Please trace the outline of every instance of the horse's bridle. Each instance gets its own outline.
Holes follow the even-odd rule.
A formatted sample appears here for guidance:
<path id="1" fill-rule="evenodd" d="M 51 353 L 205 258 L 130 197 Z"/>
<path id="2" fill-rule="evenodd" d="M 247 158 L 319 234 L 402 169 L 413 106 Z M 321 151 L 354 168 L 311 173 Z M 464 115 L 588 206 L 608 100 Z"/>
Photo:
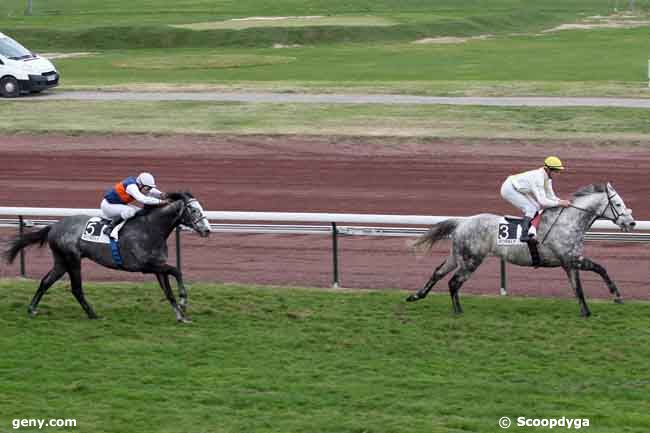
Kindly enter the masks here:
<path id="1" fill-rule="evenodd" d="M 183 200 L 183 206 L 179 211 L 176 217 L 176 221 L 181 220 L 182 225 L 182 219 L 186 212 L 191 208 L 190 204 L 194 202 L 198 202 L 198 199 L 192 198 L 188 201 Z M 191 224 L 195 229 L 198 225 L 198 223 L 205 219 L 207 223 L 208 220 L 206 216 L 202 214 L 196 219 L 191 211 L 189 214 Z"/>
<path id="2" fill-rule="evenodd" d="M 608 203 L 605 207 L 602 212 L 595 211 L 579 207 L 572 204 L 569 206 L 571 207 L 587 213 L 592 213 L 597 215 L 593 220 L 602 219 L 608 220 L 616 224 L 619 218 L 625 214 L 617 211 L 612 201 L 612 199 L 619 194 L 616 192 L 610 196 L 609 186 L 606 186 L 606 191 L 607 195 Z M 610 209 L 615 218 L 611 218 L 604 216 L 608 209 Z"/>
<path id="3" fill-rule="evenodd" d="M 205 215 L 201 214 L 196 218 L 194 217 L 193 212 L 189 213 L 190 220 L 193 226 L 196 227 L 198 226 L 198 223 L 205 219 L 207 223 L 207 218 Z M 191 208 L 189 205 L 194 202 L 198 202 L 198 200 L 194 198 L 191 199 L 186 201 L 184 201 L 184 205 L 183 210 L 180 215 L 181 215 L 181 217 Z"/>
<path id="4" fill-rule="evenodd" d="M 612 195 L 610 195 L 609 190 L 609 186 L 606 186 L 607 197 L 608 199 L 608 203 L 605 207 L 602 212 L 595 211 L 587 209 L 571 204 L 569 206 L 576 209 L 589 214 L 594 214 L 596 215 L 593 219 L 589 225 L 590 226 L 598 219 L 605 219 L 610 221 L 617 225 L 616 221 L 624 214 L 618 212 L 612 202 L 612 198 L 613 198 L 619 194 L 616 192 Z M 564 207 L 558 215 L 544 237 L 541 243 L 543 243 L 564 210 Z M 605 213 L 606 213 L 608 209 L 611 209 L 614 218 L 605 217 Z"/>

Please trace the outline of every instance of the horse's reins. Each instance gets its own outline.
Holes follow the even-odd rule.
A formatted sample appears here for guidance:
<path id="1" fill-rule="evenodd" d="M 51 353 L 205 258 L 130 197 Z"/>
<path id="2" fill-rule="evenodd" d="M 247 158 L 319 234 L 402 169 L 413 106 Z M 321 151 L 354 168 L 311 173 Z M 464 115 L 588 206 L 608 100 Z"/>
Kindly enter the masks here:
<path id="1" fill-rule="evenodd" d="M 622 214 L 616 211 L 616 210 L 612 203 L 611 199 L 619 194 L 617 193 L 610 196 L 609 194 L 609 190 L 607 187 L 607 193 L 608 203 L 600 214 L 598 216 L 598 212 L 571 204 L 568 206 L 576 209 L 586 213 L 592 213 L 597 215 L 591 223 L 590 226 L 598 219 L 605 219 L 611 221 L 615 224 L 618 219 Z M 558 215 L 540 243 L 543 243 L 548 236 L 557 221 L 563 212 L 567 208 L 563 208 Z M 609 218 L 605 217 L 605 212 L 610 208 L 615 218 Z"/>
<path id="2" fill-rule="evenodd" d="M 594 220 L 599 219 L 605 219 L 610 221 L 616 224 L 616 221 L 624 214 L 619 212 L 615 208 L 612 203 L 612 198 L 618 195 L 617 191 L 614 195 L 609 195 L 609 190 L 607 190 L 607 195 L 608 203 L 600 214 L 596 211 L 591 210 L 579 207 L 572 204 L 569 206 L 582 211 L 588 213 L 598 214 Z M 611 218 L 605 217 L 605 213 L 609 208 L 614 216 L 615 217 Z"/>
<path id="3" fill-rule="evenodd" d="M 566 208 L 562 208 L 561 210 L 546 233 L 540 244 L 543 244 L 546 239 L 550 233 L 552 229 L 565 209 Z"/>

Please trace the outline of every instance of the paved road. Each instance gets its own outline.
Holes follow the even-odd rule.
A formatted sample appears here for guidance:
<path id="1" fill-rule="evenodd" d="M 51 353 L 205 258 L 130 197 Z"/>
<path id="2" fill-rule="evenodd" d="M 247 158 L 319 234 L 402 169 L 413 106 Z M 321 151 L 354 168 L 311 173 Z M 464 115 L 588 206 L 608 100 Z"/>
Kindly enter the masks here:
<path id="1" fill-rule="evenodd" d="M 650 99 L 628 98 L 588 98 L 566 97 L 443 97 L 379 94 L 298 94 L 258 92 L 116 92 L 65 91 L 61 92 L 45 93 L 40 95 L 20 98 L 19 101 L 62 100 L 120 101 L 204 101 L 227 102 L 277 103 L 384 104 L 456 105 L 511 106 L 564 107 L 581 106 L 606 107 L 650 108 Z"/>

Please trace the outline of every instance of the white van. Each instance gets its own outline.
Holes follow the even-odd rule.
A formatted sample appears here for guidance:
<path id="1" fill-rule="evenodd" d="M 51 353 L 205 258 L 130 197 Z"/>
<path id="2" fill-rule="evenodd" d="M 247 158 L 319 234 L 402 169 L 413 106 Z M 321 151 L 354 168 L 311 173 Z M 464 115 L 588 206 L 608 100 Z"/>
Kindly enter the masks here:
<path id="1" fill-rule="evenodd" d="M 50 61 L 31 52 L 10 37 L 0 33 L 0 96 L 7 97 L 16 97 L 23 93 L 37 93 L 43 90 L 57 86 L 59 82 L 60 75 L 54 66 Z"/>

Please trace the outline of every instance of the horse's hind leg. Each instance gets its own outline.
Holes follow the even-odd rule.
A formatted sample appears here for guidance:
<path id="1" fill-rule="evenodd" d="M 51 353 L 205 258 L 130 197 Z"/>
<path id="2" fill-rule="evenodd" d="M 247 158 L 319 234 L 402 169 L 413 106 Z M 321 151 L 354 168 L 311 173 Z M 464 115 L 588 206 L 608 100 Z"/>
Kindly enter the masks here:
<path id="1" fill-rule="evenodd" d="M 579 274 L 579 270 L 575 268 L 564 268 L 567 274 L 570 282 L 574 290 L 580 305 L 582 317 L 590 317 L 591 313 L 587 305 L 585 300 L 582 286 Z"/>
<path id="2" fill-rule="evenodd" d="M 464 282 L 468 280 L 476 269 L 481 265 L 482 259 L 478 260 L 474 260 L 470 263 L 465 263 L 452 277 L 449 282 L 449 290 L 452 302 L 454 313 L 458 314 L 462 314 L 463 310 L 459 300 L 459 291 Z"/>
<path id="3" fill-rule="evenodd" d="M 459 271 L 450 279 L 449 284 L 449 290 L 453 309 L 455 314 L 462 314 L 463 310 L 459 300 L 459 295 L 458 293 L 462 284 L 466 281 L 468 277 L 465 277 L 463 272 Z"/>
<path id="4" fill-rule="evenodd" d="M 86 313 L 89 319 L 97 319 L 98 317 L 94 310 L 86 300 L 82 288 L 81 269 L 81 265 L 80 261 L 76 261 L 72 262 L 68 262 L 68 272 L 71 283 L 71 290 L 74 296 Z"/>
<path id="5" fill-rule="evenodd" d="M 437 267 L 432 275 L 423 288 L 419 290 L 414 294 L 410 295 L 406 300 L 410 302 L 415 301 L 422 299 L 426 297 L 430 291 L 439 280 L 445 277 L 448 273 L 452 271 L 457 267 L 456 262 L 453 255 L 450 255 L 444 262 Z"/>
<path id="6" fill-rule="evenodd" d="M 177 303 L 172 290 L 169 280 L 168 274 L 164 273 L 155 273 L 156 277 L 165 295 L 170 303 L 175 314 L 178 322 L 188 323 L 192 321 L 188 319 L 186 318 L 182 310 Z"/>
<path id="7" fill-rule="evenodd" d="M 578 262 L 580 270 L 591 271 L 599 274 L 606 284 L 611 294 L 614 295 L 614 302 L 622 304 L 623 300 L 617 287 L 615 283 L 611 279 L 608 274 L 604 267 L 595 262 L 590 259 L 582 257 Z"/>
<path id="8" fill-rule="evenodd" d="M 32 299 L 28 308 L 28 313 L 31 315 L 36 315 L 38 310 L 38 305 L 46 291 L 66 273 L 66 268 L 63 262 L 55 258 L 55 263 L 53 267 L 42 279 L 37 290 Z"/>

